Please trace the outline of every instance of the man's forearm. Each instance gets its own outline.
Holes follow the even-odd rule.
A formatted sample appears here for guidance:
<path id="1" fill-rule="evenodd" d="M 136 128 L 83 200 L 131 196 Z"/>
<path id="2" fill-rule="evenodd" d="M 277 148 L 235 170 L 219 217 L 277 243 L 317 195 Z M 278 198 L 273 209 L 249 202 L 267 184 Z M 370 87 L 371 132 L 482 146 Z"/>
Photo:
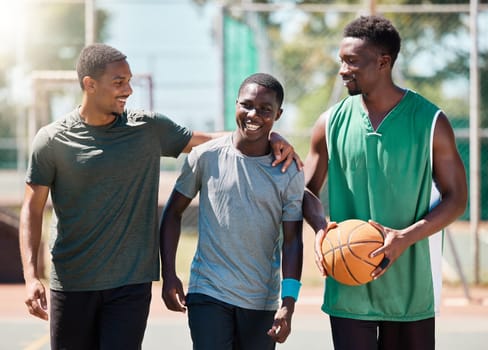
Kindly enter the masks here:
<path id="1" fill-rule="evenodd" d="M 38 255 L 41 239 L 42 229 L 41 231 L 42 223 L 42 219 L 33 219 L 30 214 L 22 213 L 21 217 L 22 217 L 20 224 L 19 241 L 23 270 L 24 278 L 27 281 L 31 279 L 39 279 L 38 264 Z"/>
<path id="2" fill-rule="evenodd" d="M 303 204 L 303 215 L 305 220 L 312 228 L 316 232 L 326 227 L 327 223 L 324 212 L 323 206 L 319 198 L 310 191 L 306 189 L 304 193 Z"/>

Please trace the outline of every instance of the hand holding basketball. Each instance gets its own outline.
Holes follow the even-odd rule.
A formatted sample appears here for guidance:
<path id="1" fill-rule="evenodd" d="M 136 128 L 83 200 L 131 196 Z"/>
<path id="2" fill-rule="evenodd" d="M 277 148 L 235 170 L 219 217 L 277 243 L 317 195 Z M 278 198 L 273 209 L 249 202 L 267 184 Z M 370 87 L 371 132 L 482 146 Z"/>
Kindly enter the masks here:
<path id="1" fill-rule="evenodd" d="M 315 253 L 315 262 L 321 274 L 325 277 L 327 276 L 327 272 L 324 267 L 324 258 L 322 250 L 322 244 L 327 232 L 332 229 L 337 227 L 337 223 L 333 221 L 332 222 L 328 222 L 326 227 L 325 228 L 318 231 L 315 236 L 315 245 L 314 249 Z"/>
<path id="2" fill-rule="evenodd" d="M 323 264 L 327 274 L 341 283 L 349 285 L 360 285 L 371 281 L 373 277 L 371 274 L 383 260 L 384 254 L 379 254 L 374 257 L 370 257 L 370 253 L 383 246 L 384 242 L 383 234 L 376 228 L 367 222 L 355 219 L 351 219 L 338 223 L 336 228 L 330 228 L 322 242 Z"/>

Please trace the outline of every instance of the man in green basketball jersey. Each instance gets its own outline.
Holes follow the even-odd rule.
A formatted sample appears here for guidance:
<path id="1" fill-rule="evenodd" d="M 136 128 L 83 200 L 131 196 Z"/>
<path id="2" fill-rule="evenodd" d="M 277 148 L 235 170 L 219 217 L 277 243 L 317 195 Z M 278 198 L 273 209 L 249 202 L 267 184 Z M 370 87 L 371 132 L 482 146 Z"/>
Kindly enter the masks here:
<path id="1" fill-rule="evenodd" d="M 385 259 L 373 273 L 375 280 L 362 286 L 347 286 L 327 277 L 322 311 L 329 313 L 335 350 L 404 349 L 435 349 L 435 316 L 438 309 L 441 284 L 441 259 L 442 229 L 452 222 L 464 212 L 467 199 L 467 189 L 465 171 L 456 147 L 454 134 L 446 115 L 437 107 L 413 91 L 399 87 L 392 81 L 392 68 L 400 48 L 401 37 L 389 20 L 376 16 L 362 16 L 346 26 L 339 52 L 341 65 L 339 73 L 350 95 L 321 115 L 313 128 L 310 150 L 305 162 L 305 178 L 307 190 L 304 200 L 304 217 L 317 234 L 315 245 L 317 265 L 325 276 L 320 249 L 327 225 L 318 196 L 327 176 L 331 222 L 339 222 L 348 219 L 370 220 L 385 235 L 385 245 L 371 254 L 385 253 Z"/>

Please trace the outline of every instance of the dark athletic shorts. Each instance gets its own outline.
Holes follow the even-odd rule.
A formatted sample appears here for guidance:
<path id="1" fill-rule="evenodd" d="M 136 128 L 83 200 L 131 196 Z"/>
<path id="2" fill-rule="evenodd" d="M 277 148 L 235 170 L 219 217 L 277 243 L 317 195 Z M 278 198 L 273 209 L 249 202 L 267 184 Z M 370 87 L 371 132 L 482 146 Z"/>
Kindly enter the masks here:
<path id="1" fill-rule="evenodd" d="M 140 284 L 124 286 L 112 289 L 97 291 L 67 292 L 51 290 L 50 322 L 51 334 L 51 349 L 88 350 L 112 350 L 116 349 L 133 350 L 140 349 L 145 331 L 151 298 L 151 283 Z"/>
<path id="2" fill-rule="evenodd" d="M 188 309 L 188 314 L 189 324 L 194 350 L 262 350 L 275 349 L 275 343 L 273 339 L 267 335 L 267 331 L 271 328 L 274 321 L 275 311 L 250 310 L 234 306 L 220 301 L 204 294 L 191 293 L 186 296 L 186 302 Z"/>
<path id="3" fill-rule="evenodd" d="M 398 350 L 435 350 L 435 318 L 409 322 L 379 321 L 367 321 L 335 317 L 330 316 L 330 320 L 334 345 L 335 350 Z"/>

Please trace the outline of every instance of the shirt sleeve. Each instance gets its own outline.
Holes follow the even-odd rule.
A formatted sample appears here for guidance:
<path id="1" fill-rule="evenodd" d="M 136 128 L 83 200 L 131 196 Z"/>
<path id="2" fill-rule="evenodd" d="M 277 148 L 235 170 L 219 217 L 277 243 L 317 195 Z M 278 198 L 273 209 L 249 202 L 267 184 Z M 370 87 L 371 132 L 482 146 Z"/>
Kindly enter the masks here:
<path id="1" fill-rule="evenodd" d="M 295 175 L 290 179 L 290 182 L 286 189 L 284 194 L 283 207 L 283 221 L 298 221 L 303 219 L 302 209 L 302 205 L 305 185 L 304 184 L 304 175 L 303 171 L 297 171 Z M 287 170 L 290 171 L 291 169 Z"/>
<path id="2" fill-rule="evenodd" d="M 200 190 L 201 186 L 201 172 L 199 168 L 199 155 L 197 150 L 193 149 L 188 155 L 184 161 L 181 172 L 176 182 L 175 187 L 176 190 L 185 196 L 189 198 L 194 198 Z"/>
<path id="3" fill-rule="evenodd" d="M 51 186 L 54 181 L 56 170 L 54 158 L 54 154 L 48 133 L 45 128 L 41 128 L 36 135 L 32 144 L 32 152 L 30 157 L 25 179 L 25 182 L 28 183 L 47 186 Z"/>
<path id="4" fill-rule="evenodd" d="M 192 132 L 189 128 L 179 125 L 164 115 L 156 113 L 154 115 L 154 123 L 156 135 L 159 141 L 161 150 L 161 156 L 169 156 L 175 158 L 179 156 L 192 137 Z"/>

